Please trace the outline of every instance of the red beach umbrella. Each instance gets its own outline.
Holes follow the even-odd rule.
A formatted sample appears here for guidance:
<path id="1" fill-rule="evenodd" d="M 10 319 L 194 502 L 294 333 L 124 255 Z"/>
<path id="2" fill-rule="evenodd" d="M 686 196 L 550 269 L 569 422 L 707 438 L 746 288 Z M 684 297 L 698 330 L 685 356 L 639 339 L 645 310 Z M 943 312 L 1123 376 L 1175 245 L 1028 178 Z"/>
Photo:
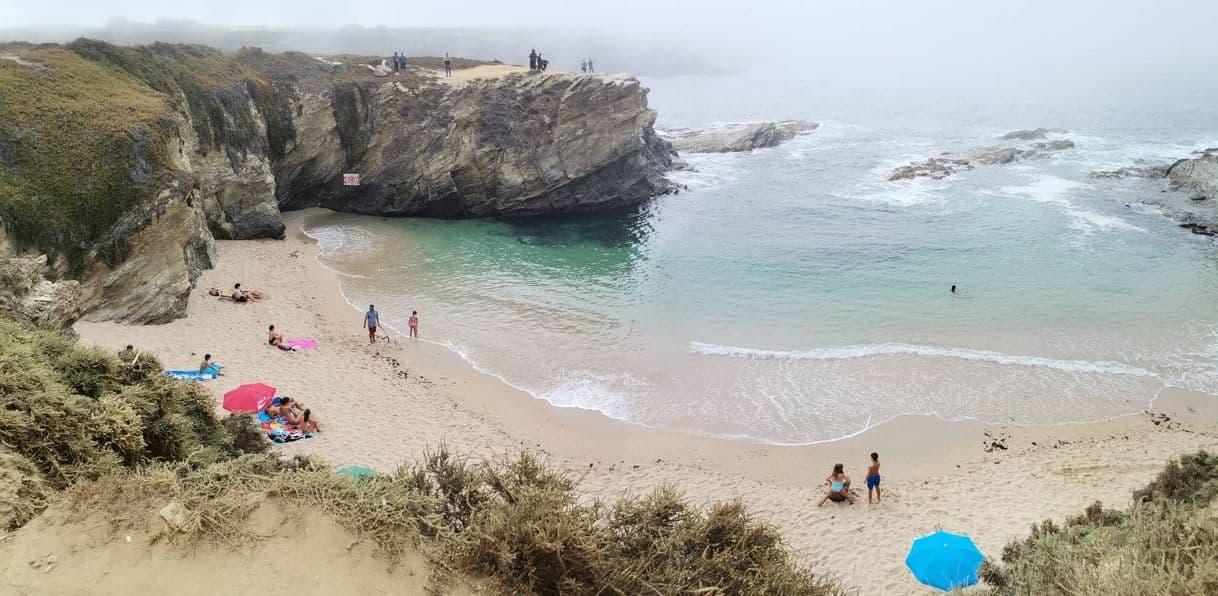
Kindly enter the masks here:
<path id="1" fill-rule="evenodd" d="M 260 383 L 242 385 L 226 393 L 223 397 L 223 408 L 233 413 L 254 413 L 264 410 L 270 403 L 276 392 L 276 388 Z"/>

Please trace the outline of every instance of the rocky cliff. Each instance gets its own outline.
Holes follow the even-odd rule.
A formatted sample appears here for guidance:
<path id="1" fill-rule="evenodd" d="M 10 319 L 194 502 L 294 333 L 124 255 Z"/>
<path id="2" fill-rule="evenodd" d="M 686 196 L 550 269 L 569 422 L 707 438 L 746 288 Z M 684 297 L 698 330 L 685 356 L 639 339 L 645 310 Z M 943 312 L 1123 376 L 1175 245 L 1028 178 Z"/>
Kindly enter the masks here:
<path id="1" fill-rule="evenodd" d="M 670 144 L 655 134 L 646 91 L 634 78 L 512 72 L 489 78 L 439 79 L 422 68 L 378 78 L 360 57 L 323 60 L 300 54 L 270 54 L 251 48 L 227 55 L 206 47 L 163 44 L 127 48 L 80 39 L 66 46 L 0 45 L 0 222 L 8 238 L 0 247 L 0 266 L 14 258 L 13 271 L 29 272 L 35 259 L 42 278 L 77 282 L 77 311 L 90 318 L 162 323 L 180 315 L 199 271 L 212 265 L 215 239 L 277 238 L 285 234 L 281 211 L 320 205 L 338 211 L 391 215 L 527 217 L 603 210 L 631 205 L 674 188 L 663 176 L 675 154 Z M 26 299 L 12 293 L 0 299 L 14 310 Z M 360 174 L 359 186 L 343 185 L 346 173 Z M 39 320 L 73 320 L 77 314 L 66 312 Z"/>
<path id="2" fill-rule="evenodd" d="M 1169 188 L 1147 199 L 1145 203 L 1156 207 L 1179 222 L 1179 226 L 1199 235 L 1218 235 L 1218 148 L 1208 148 L 1192 152 L 1192 156 L 1179 159 L 1172 163 L 1139 163 L 1113 170 L 1098 170 L 1090 173 L 1089 178 L 1100 179 L 1140 178 L 1167 180 Z"/>

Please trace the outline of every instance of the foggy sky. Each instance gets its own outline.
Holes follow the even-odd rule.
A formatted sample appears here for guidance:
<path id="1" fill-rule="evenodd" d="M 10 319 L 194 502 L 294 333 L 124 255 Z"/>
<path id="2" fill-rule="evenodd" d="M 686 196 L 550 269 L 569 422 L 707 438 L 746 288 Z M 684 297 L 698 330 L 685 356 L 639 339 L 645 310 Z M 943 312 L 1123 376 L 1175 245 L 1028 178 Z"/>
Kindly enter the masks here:
<path id="1" fill-rule="evenodd" d="M 237 27 L 328 28 L 347 25 L 405 27 L 503 27 L 588 28 L 620 32 L 621 43 L 628 44 L 640 32 L 670 31 L 744 43 L 751 50 L 746 60 L 762 64 L 801 64 L 824 70 L 871 69 L 892 73 L 960 73 L 988 69 L 1026 78 L 1045 75 L 1092 74 L 1099 76 L 1152 73 L 1165 67 L 1198 76 L 1218 68 L 1218 0 L 1163 0 L 1136 2 L 1124 0 L 944 0 L 935 2 L 910 0 L 743 0 L 736 2 L 684 0 L 435 0 L 423 2 L 376 0 L 122 0 L 0 0 L 0 28 L 75 26 L 102 26 L 115 17 L 145 22 L 166 18 Z"/>

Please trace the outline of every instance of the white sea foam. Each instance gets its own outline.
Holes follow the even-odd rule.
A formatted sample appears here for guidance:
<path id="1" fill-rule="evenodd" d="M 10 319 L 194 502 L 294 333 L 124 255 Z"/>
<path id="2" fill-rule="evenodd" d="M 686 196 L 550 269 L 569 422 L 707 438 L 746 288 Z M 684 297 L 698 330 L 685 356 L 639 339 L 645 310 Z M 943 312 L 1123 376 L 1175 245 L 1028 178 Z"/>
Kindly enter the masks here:
<path id="1" fill-rule="evenodd" d="M 1116 362 L 1069 360 L 1031 356 L 1011 355 L 998 352 L 950 347 L 899 343 L 884 343 L 815 348 L 807 350 L 776 350 L 728 346 L 699 342 L 691 342 L 690 351 L 695 354 L 724 356 L 733 358 L 752 359 L 808 360 L 838 360 L 864 358 L 882 355 L 913 355 L 989 362 L 1006 365 L 1047 368 L 1076 373 L 1111 374 L 1154 377 L 1158 376 L 1155 372 L 1134 366 Z"/>
<path id="2" fill-rule="evenodd" d="M 1116 216 L 1108 215 L 1080 207 L 1065 197 L 1076 190 L 1091 188 L 1088 184 L 1045 174 L 1038 177 L 1029 184 L 1020 186 L 1005 186 L 1000 189 L 1000 193 L 1009 196 L 1021 197 L 1037 202 L 1057 206 L 1070 220 L 1070 227 L 1087 235 L 1099 229 L 1106 229 L 1136 232 L 1147 231 Z"/>

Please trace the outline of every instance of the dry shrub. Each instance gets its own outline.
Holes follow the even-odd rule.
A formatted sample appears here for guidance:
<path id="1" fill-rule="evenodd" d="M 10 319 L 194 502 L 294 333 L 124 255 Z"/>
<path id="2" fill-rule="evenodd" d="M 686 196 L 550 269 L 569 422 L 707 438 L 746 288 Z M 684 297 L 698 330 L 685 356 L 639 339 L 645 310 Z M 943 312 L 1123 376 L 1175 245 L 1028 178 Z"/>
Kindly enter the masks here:
<path id="1" fill-rule="evenodd" d="M 142 420 L 132 405 L 112 394 L 107 394 L 100 399 L 90 415 L 90 424 L 92 435 L 100 446 L 111 448 L 123 457 L 125 461 L 132 462 L 142 454 L 145 448 Z"/>
<path id="2" fill-rule="evenodd" d="M 29 460 L 6 449 L 0 449 L 0 529 L 11 531 L 20 527 L 45 509 L 51 489 L 44 481 L 39 473 Z"/>
<path id="3" fill-rule="evenodd" d="M 1170 462 L 1152 483 L 1134 493 L 1135 503 L 1128 511 L 1105 509 L 1098 502 L 1060 525 L 1049 520 L 1033 525 L 1030 537 L 1010 543 L 1004 548 L 1000 563 L 989 559 L 983 564 L 981 577 L 998 594 L 1218 594 L 1218 520 L 1208 506 L 1218 491 L 1218 458 L 1201 451 Z"/>
<path id="4" fill-rule="evenodd" d="M 1211 502 L 1218 494 L 1218 455 L 1213 455 L 1203 450 L 1196 453 L 1182 455 L 1178 462 L 1171 460 L 1157 478 L 1145 487 L 1134 493 L 1135 500 L 1144 502 L 1161 501 L 1172 501 L 1205 505 Z"/>
<path id="5" fill-rule="evenodd" d="M 613 506 L 577 503 L 573 481 L 527 453 L 488 462 L 470 462 L 442 448 L 392 474 L 353 479 L 335 474 L 330 468 L 307 460 L 280 461 L 272 454 L 250 455 L 204 467 L 183 463 L 150 465 L 136 471 L 119 471 L 69 490 L 64 509 L 79 519 L 98 513 L 117 526 L 156 530 L 155 535 L 185 546 L 201 539 L 241 548 L 254 543 L 245 523 L 251 513 L 266 502 L 329 515 L 354 534 L 375 543 L 392 562 L 414 547 L 432 555 L 439 583 L 459 573 L 488 578 L 506 593 L 703 594 L 842 594 L 834 582 L 816 577 L 795 563 L 774 529 L 753 519 L 739 502 L 714 506 L 705 511 L 692 507 L 672 489 L 664 488 L 642 499 L 626 499 Z M 156 512 L 173 500 L 190 511 L 185 527 L 171 532 Z"/>
<path id="6" fill-rule="evenodd" d="M 27 329 L 11 321 L 0 319 L 0 443 L 29 459 L 55 488 L 63 488 L 81 475 L 95 479 L 120 462 L 132 467 L 149 461 L 188 461 L 196 467 L 226 459 L 255 448 L 248 440 L 238 444 L 231 433 L 216 419 L 214 399 L 194 384 L 182 383 L 163 377 L 157 359 L 142 355 L 135 367 L 97 349 L 80 347 L 60 333 Z"/>
<path id="7" fill-rule="evenodd" d="M 997 594 L 1135 594 L 1139 595 L 1218 594 L 1218 521 L 1211 513 L 1181 504 L 1136 505 L 1128 514 L 1106 516 L 1097 524 L 1086 522 L 1072 523 L 1050 530 L 1043 529 L 1034 536 L 1004 550 L 1002 566 L 988 560 L 981 575 Z"/>
<path id="8" fill-rule="evenodd" d="M 244 454 L 264 453 L 271 447 L 265 432 L 260 427 L 251 414 L 232 414 L 222 419 L 221 423 L 230 438 L 228 446 L 228 454 L 235 457 Z"/>

